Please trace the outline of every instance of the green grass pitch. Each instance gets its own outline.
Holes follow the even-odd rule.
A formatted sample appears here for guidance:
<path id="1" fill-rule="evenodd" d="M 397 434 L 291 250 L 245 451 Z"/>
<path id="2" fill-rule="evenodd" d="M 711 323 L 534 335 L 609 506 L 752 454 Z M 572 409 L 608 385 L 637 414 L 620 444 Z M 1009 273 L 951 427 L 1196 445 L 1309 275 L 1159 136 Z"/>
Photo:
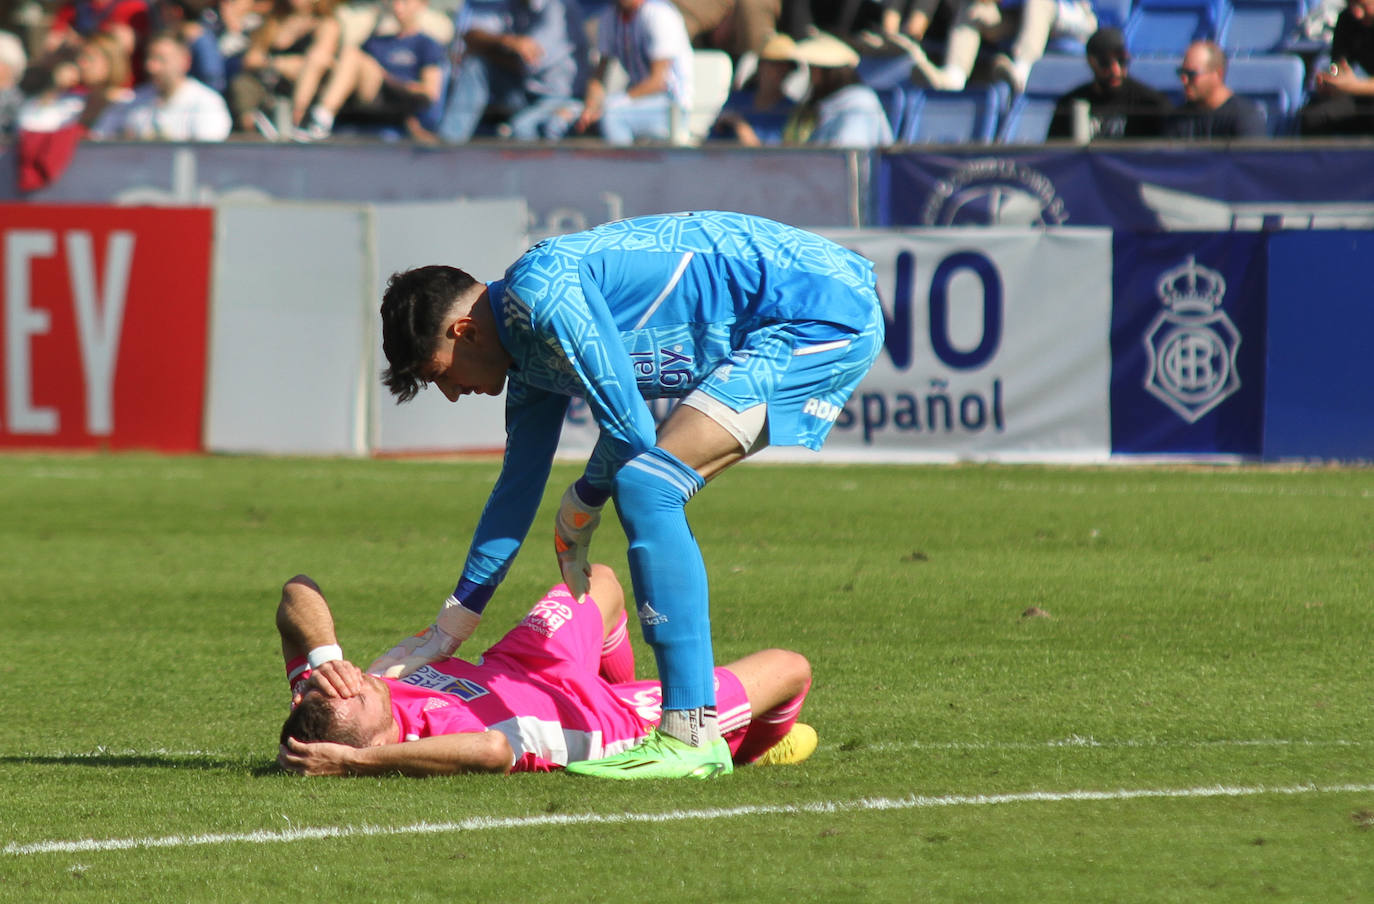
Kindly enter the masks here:
<path id="1" fill-rule="evenodd" d="M 318 579 L 334 607 L 344 650 L 362 662 L 428 621 L 457 576 L 476 517 L 499 467 L 495 461 L 366 461 L 196 456 L 0 456 L 0 701 L 0 902 L 322 901 L 659 901 L 1333 902 L 1369 900 L 1374 846 L 1374 471 L 1360 469 L 947 467 L 748 465 L 729 472 L 696 497 L 687 509 L 710 570 L 717 658 L 722 662 L 767 645 L 797 649 L 811 658 L 817 678 L 804 715 L 821 735 L 819 751 L 801 767 L 745 770 L 710 784 L 603 784 L 561 775 L 433 779 L 297 779 L 271 766 L 287 699 L 272 617 L 281 582 L 300 571 Z M 464 654 L 474 655 L 509 628 L 557 575 L 550 540 L 553 506 L 576 466 L 559 463 L 531 538 Z M 624 571 L 624 538 L 611 516 L 593 544 L 596 557 Z M 636 636 L 640 675 L 652 674 L 652 656 Z"/>

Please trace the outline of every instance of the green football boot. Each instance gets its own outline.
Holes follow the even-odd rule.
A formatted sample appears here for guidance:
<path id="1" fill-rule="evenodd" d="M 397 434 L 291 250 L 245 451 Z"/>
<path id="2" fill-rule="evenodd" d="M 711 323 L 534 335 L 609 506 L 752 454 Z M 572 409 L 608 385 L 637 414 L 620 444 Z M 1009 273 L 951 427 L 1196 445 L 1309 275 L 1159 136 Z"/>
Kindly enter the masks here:
<path id="1" fill-rule="evenodd" d="M 618 780 L 696 778 L 707 779 L 733 773 L 733 766 L 729 746 L 723 738 L 708 747 L 694 747 L 656 730 L 634 747 L 620 754 L 600 759 L 574 762 L 567 765 L 566 771 L 573 774 Z"/>

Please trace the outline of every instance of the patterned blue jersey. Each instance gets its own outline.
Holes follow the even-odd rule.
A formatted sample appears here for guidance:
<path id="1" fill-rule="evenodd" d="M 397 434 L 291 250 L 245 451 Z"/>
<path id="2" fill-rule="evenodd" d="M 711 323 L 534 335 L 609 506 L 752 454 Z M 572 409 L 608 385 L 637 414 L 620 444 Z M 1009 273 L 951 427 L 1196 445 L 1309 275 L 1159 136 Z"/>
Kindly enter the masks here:
<path id="1" fill-rule="evenodd" d="M 462 579 L 490 587 L 500 581 L 529 529 L 543 493 L 570 397 L 585 398 L 601 433 L 584 475 L 592 485 L 608 491 L 619 465 L 655 444 L 655 425 L 645 399 L 682 397 L 727 357 L 739 338 L 760 325 L 785 321 L 819 321 L 857 332 L 872 322 L 874 311 L 872 262 L 818 235 L 758 217 L 726 212 L 697 212 L 632 218 L 539 242 L 488 287 L 503 345 L 513 359 L 507 382 L 507 446 L 502 473 L 482 514 Z"/>

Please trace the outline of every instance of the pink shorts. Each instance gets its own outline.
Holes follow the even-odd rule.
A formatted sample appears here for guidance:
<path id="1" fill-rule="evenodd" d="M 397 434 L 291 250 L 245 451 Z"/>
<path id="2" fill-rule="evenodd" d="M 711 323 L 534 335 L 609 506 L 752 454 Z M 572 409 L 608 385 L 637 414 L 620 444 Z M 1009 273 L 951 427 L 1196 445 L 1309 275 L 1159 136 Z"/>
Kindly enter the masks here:
<path id="1" fill-rule="evenodd" d="M 485 664 L 510 663 L 509 668 L 536 676 L 560 676 L 571 672 L 598 675 L 604 632 L 600 612 L 590 595 L 580 605 L 564 584 L 551 589 L 520 623 L 484 654 Z M 720 730 L 734 752 L 739 747 L 751 721 L 751 710 L 743 685 L 735 674 L 724 668 L 714 669 Z M 617 697 L 629 704 L 643 721 L 656 724 L 661 717 L 662 697 L 661 686 L 655 679 L 610 686 Z"/>
<path id="2" fill-rule="evenodd" d="M 564 583 L 551 588 L 527 614 L 522 621 L 482 655 L 487 664 L 495 657 L 525 664 L 532 671 L 552 668 L 559 671 L 569 668 L 597 675 L 604 637 L 604 629 L 600 611 L 590 594 L 580 604 Z"/>

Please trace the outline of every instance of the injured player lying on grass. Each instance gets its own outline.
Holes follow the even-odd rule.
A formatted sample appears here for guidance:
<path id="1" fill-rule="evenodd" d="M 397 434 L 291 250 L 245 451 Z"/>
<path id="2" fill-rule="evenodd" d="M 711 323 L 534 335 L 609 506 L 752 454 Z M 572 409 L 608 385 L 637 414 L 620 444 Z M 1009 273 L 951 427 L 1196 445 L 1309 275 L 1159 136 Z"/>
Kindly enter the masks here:
<path id="1" fill-rule="evenodd" d="M 428 664 L 400 680 L 368 674 L 342 657 L 330 609 L 317 584 L 302 574 L 285 583 L 276 618 L 292 693 L 292 710 L 282 729 L 277 763 L 285 770 L 305 775 L 369 775 L 397 773 L 419 777 L 471 772 L 551 771 L 571 762 L 615 754 L 638 743 L 657 725 L 662 701 L 658 682 L 634 680 L 634 658 L 626 627 L 623 590 L 612 569 L 599 564 L 592 569 L 590 592 L 581 604 L 561 584 L 551 589 L 512 630 L 473 663 L 455 657 Z M 715 669 L 721 728 L 736 764 L 789 764 L 803 761 L 817 746 L 815 730 L 796 720 L 812 680 L 809 662 L 800 653 L 770 648 Z"/>

